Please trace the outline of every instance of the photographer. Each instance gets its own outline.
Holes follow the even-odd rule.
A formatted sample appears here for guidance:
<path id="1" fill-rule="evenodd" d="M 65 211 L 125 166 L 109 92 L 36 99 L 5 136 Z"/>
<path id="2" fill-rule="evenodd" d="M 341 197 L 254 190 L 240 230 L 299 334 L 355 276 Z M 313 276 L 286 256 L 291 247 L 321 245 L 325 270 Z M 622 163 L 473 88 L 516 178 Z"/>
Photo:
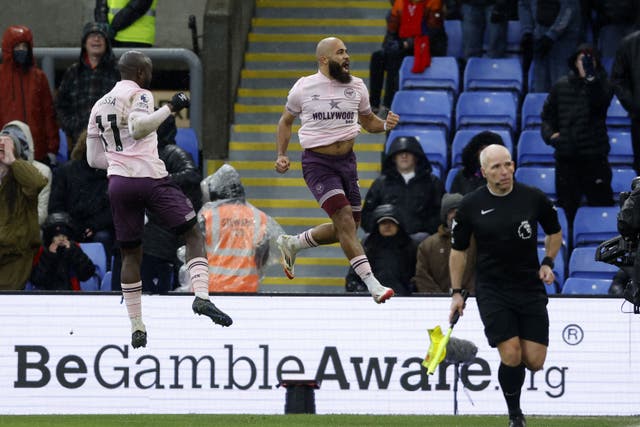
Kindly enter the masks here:
<path id="1" fill-rule="evenodd" d="M 590 44 L 582 44 L 568 60 L 570 72 L 554 84 L 543 106 L 541 134 L 545 142 L 555 148 L 555 181 L 558 198 L 557 204 L 565 209 L 569 223 L 572 224 L 582 196 L 586 195 L 588 206 L 612 206 L 614 203 L 611 185 L 612 172 L 607 158 L 610 148 L 605 121 L 608 107 L 613 95 L 613 89 L 608 80 L 597 51 Z"/>

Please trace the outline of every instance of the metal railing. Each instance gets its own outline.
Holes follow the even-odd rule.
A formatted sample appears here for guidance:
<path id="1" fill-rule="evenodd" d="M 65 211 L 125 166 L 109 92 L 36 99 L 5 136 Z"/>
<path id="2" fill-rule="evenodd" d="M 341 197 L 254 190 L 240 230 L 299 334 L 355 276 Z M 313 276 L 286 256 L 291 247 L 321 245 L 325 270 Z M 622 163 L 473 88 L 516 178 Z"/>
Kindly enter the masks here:
<path id="1" fill-rule="evenodd" d="M 203 100 L 203 74 L 201 61 L 192 51 L 181 48 L 142 48 L 136 49 L 146 54 L 153 61 L 178 61 L 186 63 L 189 68 L 189 88 L 191 101 L 191 105 L 189 110 L 191 127 L 193 128 L 197 136 L 200 150 L 202 147 Z M 78 60 L 81 48 L 71 48 L 41 47 L 33 49 L 35 57 L 42 61 L 41 67 L 47 76 L 51 90 L 54 91 L 55 87 L 55 60 Z M 131 49 L 123 48 L 113 48 L 114 54 L 118 57 L 123 53 Z"/>

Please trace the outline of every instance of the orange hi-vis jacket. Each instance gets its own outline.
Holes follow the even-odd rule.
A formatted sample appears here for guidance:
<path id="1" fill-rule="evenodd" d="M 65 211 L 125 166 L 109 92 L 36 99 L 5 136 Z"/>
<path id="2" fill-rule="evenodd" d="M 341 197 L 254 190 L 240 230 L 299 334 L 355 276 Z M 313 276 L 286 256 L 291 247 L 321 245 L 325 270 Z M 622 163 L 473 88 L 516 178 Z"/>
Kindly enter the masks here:
<path id="1" fill-rule="evenodd" d="M 205 220 L 206 232 L 205 242 L 209 268 L 209 292 L 257 292 L 259 285 L 259 275 L 255 257 L 256 249 L 265 237 L 267 229 L 267 216 L 262 212 L 244 204 L 229 203 L 220 205 L 213 209 L 203 209 L 201 213 Z"/>

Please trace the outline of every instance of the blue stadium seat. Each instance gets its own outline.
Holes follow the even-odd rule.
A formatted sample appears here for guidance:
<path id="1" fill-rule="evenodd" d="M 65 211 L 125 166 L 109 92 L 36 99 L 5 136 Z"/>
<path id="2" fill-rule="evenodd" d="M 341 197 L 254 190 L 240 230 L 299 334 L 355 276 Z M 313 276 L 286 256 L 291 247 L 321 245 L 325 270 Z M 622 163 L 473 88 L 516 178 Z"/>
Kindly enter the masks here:
<path id="1" fill-rule="evenodd" d="M 616 202 L 619 200 L 620 192 L 627 191 L 631 191 L 631 182 L 637 175 L 634 169 L 630 168 L 612 168 L 612 180 L 611 184 L 614 195 L 614 199 Z"/>
<path id="2" fill-rule="evenodd" d="M 563 208 L 556 206 L 558 220 L 562 230 L 563 244 L 563 248 L 566 256 L 567 248 L 571 246 L 568 224 L 566 214 Z M 538 222 L 537 241 L 539 246 L 544 245 L 545 236 L 546 236 L 540 224 Z"/>
<path id="3" fill-rule="evenodd" d="M 200 165 L 199 146 L 196 134 L 193 128 L 177 128 L 177 132 L 175 140 L 177 145 L 186 151 L 190 153 L 196 166 L 199 167 Z"/>
<path id="4" fill-rule="evenodd" d="M 595 261 L 595 256 L 596 246 L 587 246 L 574 248 L 571 254 L 569 262 L 569 277 L 587 278 L 594 279 L 612 279 L 613 277 L 619 269 L 619 268 L 610 264 Z"/>
<path id="5" fill-rule="evenodd" d="M 569 295 L 607 295 L 610 286 L 612 281 L 613 280 L 605 279 L 579 278 L 569 277 L 565 282 L 562 288 L 562 294 Z"/>
<path id="6" fill-rule="evenodd" d="M 509 20 L 507 30 L 507 47 L 506 49 L 507 53 L 512 53 L 519 54 L 521 50 L 520 48 L 521 38 L 521 24 L 519 20 Z M 485 36 L 487 33 L 485 31 Z"/>
<path id="7" fill-rule="evenodd" d="M 543 105 L 547 97 L 547 93 L 526 93 L 522 106 L 521 113 L 521 130 L 532 129 L 540 129 L 542 121 L 541 116 Z"/>
<path id="8" fill-rule="evenodd" d="M 457 129 L 507 129 L 513 132 L 517 132 L 517 108 L 515 99 L 511 94 L 503 92 L 489 92 L 479 91 L 477 92 L 464 92 L 460 94 L 457 102 L 456 113 L 456 123 Z"/>
<path id="9" fill-rule="evenodd" d="M 611 74 L 614 58 L 612 57 L 604 57 L 600 59 L 603 67 L 606 71 L 608 76 L 612 75 Z"/>
<path id="10" fill-rule="evenodd" d="M 619 211 L 619 206 L 606 207 L 580 206 L 577 211 L 574 219 L 573 230 L 573 247 L 597 245 L 604 241 L 614 237 L 618 235 L 617 224 L 617 214 Z"/>
<path id="11" fill-rule="evenodd" d="M 531 186 L 536 187 L 543 191 L 549 198 L 555 201 L 557 197 L 555 185 L 555 167 L 533 166 L 524 166 L 522 167 L 518 167 L 515 172 L 515 179 L 519 182 Z"/>
<path id="12" fill-rule="evenodd" d="M 61 128 L 58 130 L 59 136 L 59 140 L 60 140 L 58 153 L 56 153 L 56 157 L 58 164 L 62 164 L 68 161 L 69 157 L 68 146 L 67 138 L 65 133 Z"/>
<path id="13" fill-rule="evenodd" d="M 399 90 L 411 90 L 415 89 L 426 90 L 442 90 L 446 91 L 450 94 L 452 105 L 459 92 L 460 82 L 458 62 L 454 57 L 433 57 L 431 60 L 431 65 L 425 69 L 422 73 L 413 73 L 411 70 L 414 63 L 414 56 L 406 56 L 403 61 L 399 73 Z"/>
<path id="14" fill-rule="evenodd" d="M 520 134 L 519 140 L 517 146 L 517 157 L 516 162 L 518 167 L 527 166 L 555 166 L 554 148 L 546 144 L 542 138 L 539 130 L 523 130 Z"/>
<path id="15" fill-rule="evenodd" d="M 461 20 L 444 20 L 445 33 L 446 32 L 448 41 L 447 46 L 447 56 L 458 58 L 462 58 L 463 56 L 462 29 Z"/>
<path id="16" fill-rule="evenodd" d="M 404 136 L 411 136 L 416 137 L 427 157 L 432 165 L 435 174 L 439 177 L 443 177 L 448 167 L 447 141 L 445 135 L 441 130 L 433 129 L 421 129 L 411 128 L 407 129 L 403 128 L 397 128 L 390 132 L 385 145 L 385 153 L 387 153 L 391 144 L 397 137 Z"/>
<path id="17" fill-rule="evenodd" d="M 407 91 L 399 90 L 395 95 L 392 103 L 391 110 L 400 115 L 400 120 L 399 127 L 402 128 L 406 125 L 417 124 L 432 128 L 440 129 L 444 130 L 447 138 L 451 127 L 452 111 L 452 104 L 448 94 L 444 91 L 425 91 L 417 90 Z"/>
<path id="18" fill-rule="evenodd" d="M 481 130 L 461 129 L 455 133 L 451 147 L 451 165 L 454 166 L 462 165 L 462 151 L 467 144 L 468 144 L 472 137 L 481 132 Z M 506 148 L 513 154 L 513 144 L 510 132 L 505 130 L 487 129 L 500 135 Z"/>
<path id="19" fill-rule="evenodd" d="M 95 275 L 85 281 L 80 282 L 80 286 L 82 291 L 99 291 L 100 289 L 100 285 L 101 279 L 94 274 Z"/>
<path id="20" fill-rule="evenodd" d="M 608 131 L 610 146 L 611 148 L 608 157 L 609 161 L 612 166 L 627 166 L 632 167 L 634 158 L 630 132 L 620 131 Z"/>
<path id="21" fill-rule="evenodd" d="M 112 280 L 112 271 L 107 271 L 102 279 L 100 287 L 100 291 L 111 291 L 112 289 L 111 278 Z"/>
<path id="22" fill-rule="evenodd" d="M 508 91 L 514 94 L 519 98 L 523 90 L 523 82 L 522 67 L 519 58 L 495 58 L 473 57 L 468 59 L 464 70 L 463 85 L 464 91 Z"/>
<path id="23" fill-rule="evenodd" d="M 618 98 L 614 95 L 612 99 L 607 112 L 606 123 L 608 129 L 613 130 L 621 130 L 630 131 L 631 121 L 628 113 L 619 102 Z"/>
<path id="24" fill-rule="evenodd" d="M 555 276 L 555 281 L 553 285 L 549 285 L 544 284 L 548 294 L 553 294 L 557 293 L 561 289 L 565 279 L 565 275 L 566 265 L 564 259 L 563 251 L 559 251 L 555 258 L 553 271 Z M 541 262 L 545 255 L 545 249 L 542 245 L 537 247 L 538 257 L 539 261 Z"/>
<path id="25" fill-rule="evenodd" d="M 452 167 L 448 172 L 446 177 L 445 184 L 445 188 L 446 192 L 451 192 L 451 188 L 453 183 L 454 178 L 461 169 L 461 167 Z"/>
<path id="26" fill-rule="evenodd" d="M 96 242 L 83 242 L 79 244 L 84 253 L 90 258 L 96 267 L 96 274 L 100 280 L 103 278 L 107 270 L 107 263 L 106 254 L 102 243 Z"/>

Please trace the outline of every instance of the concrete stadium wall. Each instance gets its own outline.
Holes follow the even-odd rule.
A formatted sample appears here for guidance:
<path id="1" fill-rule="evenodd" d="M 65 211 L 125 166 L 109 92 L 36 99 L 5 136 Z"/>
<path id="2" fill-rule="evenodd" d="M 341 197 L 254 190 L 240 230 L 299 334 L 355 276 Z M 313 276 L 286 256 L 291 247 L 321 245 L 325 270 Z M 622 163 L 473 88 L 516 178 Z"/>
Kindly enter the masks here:
<path id="1" fill-rule="evenodd" d="M 34 44 L 38 47 L 75 47 L 79 45 L 82 28 L 85 23 L 93 20 L 93 12 L 96 0 L 29 0 L 25 1 L 5 0 L 0 0 L 0 31 L 4 32 L 7 27 L 14 24 L 26 25 L 31 28 L 34 34 Z M 157 7 L 156 36 L 156 47 L 178 47 L 192 49 L 191 33 L 187 25 L 189 15 L 195 15 L 199 34 L 202 34 L 204 12 L 207 0 L 159 0 Z"/>

